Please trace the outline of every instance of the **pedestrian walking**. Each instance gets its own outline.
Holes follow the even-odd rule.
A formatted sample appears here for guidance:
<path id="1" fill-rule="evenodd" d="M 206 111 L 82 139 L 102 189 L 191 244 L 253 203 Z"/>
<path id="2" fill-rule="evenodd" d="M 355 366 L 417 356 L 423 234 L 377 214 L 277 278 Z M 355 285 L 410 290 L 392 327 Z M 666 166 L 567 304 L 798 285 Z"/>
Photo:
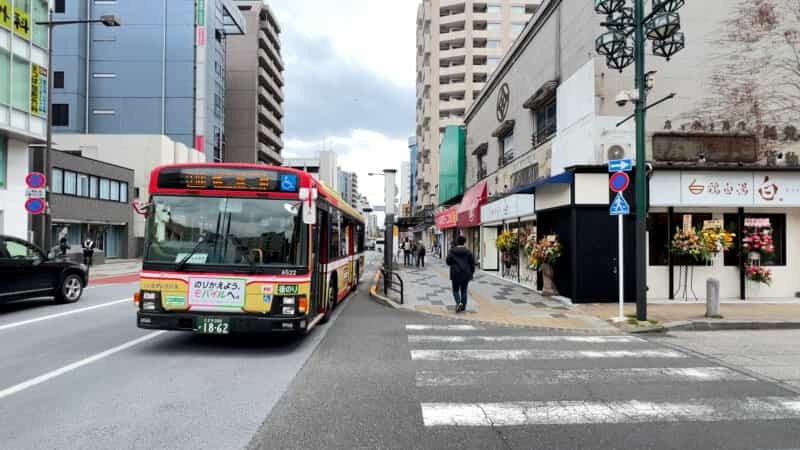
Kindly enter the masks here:
<path id="1" fill-rule="evenodd" d="M 425 261 L 426 249 L 422 241 L 419 241 L 417 245 L 416 251 L 416 255 L 417 259 L 416 261 L 416 265 L 419 269 L 420 265 L 423 269 L 425 265 Z"/>
<path id="2" fill-rule="evenodd" d="M 475 267 L 475 259 L 473 253 L 464 246 L 466 240 L 463 236 L 459 236 L 456 241 L 456 246 L 450 249 L 446 258 L 446 263 L 450 268 L 450 276 L 454 299 L 456 303 L 456 313 L 466 310 L 467 298 L 468 284 L 473 278 Z"/>
<path id="3" fill-rule="evenodd" d="M 412 249 L 412 245 L 407 236 L 402 244 L 402 248 L 404 256 L 404 265 L 408 267 L 411 263 Z"/>
<path id="4" fill-rule="evenodd" d="M 91 267 L 92 263 L 93 255 L 95 248 L 95 243 L 90 237 L 86 237 L 88 238 L 83 242 L 82 246 L 83 252 L 83 262 L 87 267 L 87 268 Z"/>

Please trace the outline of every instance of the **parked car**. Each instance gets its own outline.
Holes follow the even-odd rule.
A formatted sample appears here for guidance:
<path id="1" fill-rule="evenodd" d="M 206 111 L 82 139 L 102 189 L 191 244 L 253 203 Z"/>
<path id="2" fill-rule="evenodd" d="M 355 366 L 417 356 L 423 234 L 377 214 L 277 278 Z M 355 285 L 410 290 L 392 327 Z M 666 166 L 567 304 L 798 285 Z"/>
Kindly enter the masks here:
<path id="1" fill-rule="evenodd" d="M 67 303 L 77 302 L 88 283 L 88 272 L 86 266 L 60 258 L 55 257 L 56 252 L 46 254 L 38 247 L 26 241 L 12 237 L 0 235 L 0 294 L 0 303 L 26 298 L 47 297 L 55 297 L 57 301 Z"/>
<path id="2" fill-rule="evenodd" d="M 376 240 L 375 249 L 375 251 L 379 253 L 383 253 L 384 251 L 385 241 L 382 239 L 378 239 L 380 240 Z"/>

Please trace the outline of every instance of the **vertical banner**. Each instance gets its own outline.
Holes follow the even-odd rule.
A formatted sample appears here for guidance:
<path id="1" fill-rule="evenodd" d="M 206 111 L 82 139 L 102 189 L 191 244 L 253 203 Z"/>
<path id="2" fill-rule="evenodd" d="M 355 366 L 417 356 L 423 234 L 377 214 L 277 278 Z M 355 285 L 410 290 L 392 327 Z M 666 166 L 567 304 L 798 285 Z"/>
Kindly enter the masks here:
<path id="1" fill-rule="evenodd" d="M 31 30 L 30 17 L 28 13 L 24 9 L 18 8 L 14 8 L 14 29 L 15 33 L 26 40 L 30 40 L 31 34 Z"/>
<path id="2" fill-rule="evenodd" d="M 47 110 L 48 80 L 48 70 L 36 64 L 31 63 L 31 84 L 30 107 L 30 112 L 35 115 L 42 117 L 47 116 Z"/>
<path id="3" fill-rule="evenodd" d="M 11 6 L 9 0 L 0 0 L 0 26 L 10 30 L 12 26 L 12 11 Z"/>

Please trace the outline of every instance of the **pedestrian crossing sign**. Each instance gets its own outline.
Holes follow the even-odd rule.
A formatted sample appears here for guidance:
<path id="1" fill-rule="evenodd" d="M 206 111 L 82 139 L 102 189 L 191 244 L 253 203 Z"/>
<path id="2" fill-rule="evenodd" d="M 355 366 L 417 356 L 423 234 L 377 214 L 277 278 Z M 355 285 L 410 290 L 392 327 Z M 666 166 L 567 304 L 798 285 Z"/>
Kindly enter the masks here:
<path id="1" fill-rule="evenodd" d="M 625 199 L 622 193 L 618 193 L 615 199 L 612 203 L 610 207 L 610 215 L 614 216 L 623 215 L 630 215 L 630 207 L 628 203 Z"/>

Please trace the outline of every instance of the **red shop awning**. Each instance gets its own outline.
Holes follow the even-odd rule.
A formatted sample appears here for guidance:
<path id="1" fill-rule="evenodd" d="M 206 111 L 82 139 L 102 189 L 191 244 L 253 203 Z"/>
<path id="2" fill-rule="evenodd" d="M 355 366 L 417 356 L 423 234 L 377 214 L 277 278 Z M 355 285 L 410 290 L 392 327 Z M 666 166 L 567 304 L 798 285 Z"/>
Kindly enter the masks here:
<path id="1" fill-rule="evenodd" d="M 480 211 L 481 206 L 487 202 L 487 181 L 482 181 L 471 188 L 465 193 L 458 208 L 458 218 L 457 223 L 458 227 L 463 228 L 474 227 L 479 226 L 481 222 Z"/>
<path id="2" fill-rule="evenodd" d="M 439 230 L 443 230 L 457 227 L 457 214 L 458 206 L 454 206 L 436 214 L 435 217 L 435 222 L 436 226 Z"/>

